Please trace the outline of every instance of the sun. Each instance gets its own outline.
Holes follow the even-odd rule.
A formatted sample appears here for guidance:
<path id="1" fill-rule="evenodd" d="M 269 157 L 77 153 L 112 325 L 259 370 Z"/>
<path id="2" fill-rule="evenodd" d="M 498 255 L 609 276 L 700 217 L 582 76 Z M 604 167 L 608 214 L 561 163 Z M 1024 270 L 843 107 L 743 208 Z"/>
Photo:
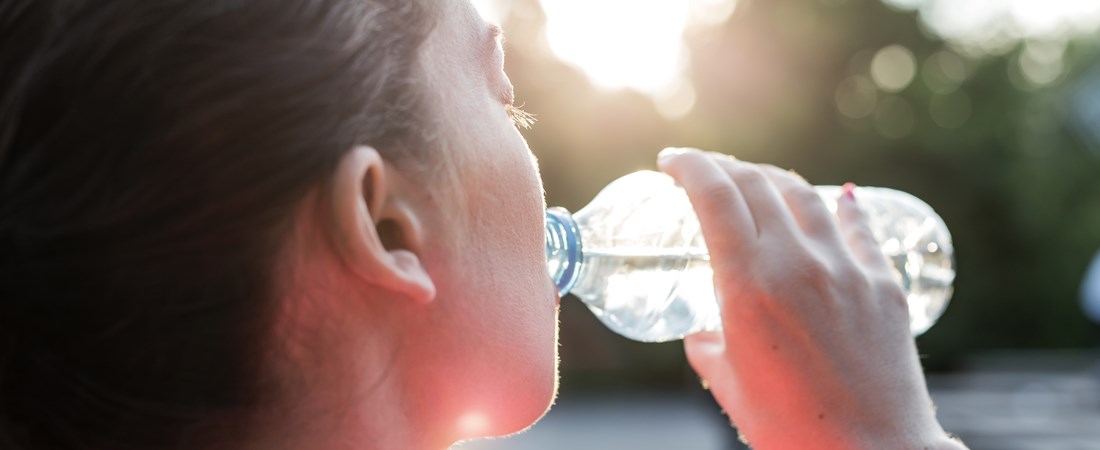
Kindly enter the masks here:
<path id="1" fill-rule="evenodd" d="M 631 88 L 648 93 L 653 93 L 677 83 L 688 61 L 682 37 L 688 22 L 690 5 L 687 1 L 587 0 L 548 0 L 542 2 L 547 21 L 546 34 L 551 49 L 561 60 L 582 70 L 596 85 L 607 88 Z"/>
<path id="2" fill-rule="evenodd" d="M 688 76 L 690 55 L 683 37 L 690 27 L 725 22 L 735 10 L 737 0 L 539 0 L 546 19 L 546 39 L 554 56 L 584 73 L 594 85 L 607 90 L 631 89 L 653 97 L 662 113 L 669 117 L 681 116 L 691 108 L 695 101 L 695 93 Z M 507 15 L 508 2 L 500 0 L 472 0 L 486 19 L 498 21 Z"/>

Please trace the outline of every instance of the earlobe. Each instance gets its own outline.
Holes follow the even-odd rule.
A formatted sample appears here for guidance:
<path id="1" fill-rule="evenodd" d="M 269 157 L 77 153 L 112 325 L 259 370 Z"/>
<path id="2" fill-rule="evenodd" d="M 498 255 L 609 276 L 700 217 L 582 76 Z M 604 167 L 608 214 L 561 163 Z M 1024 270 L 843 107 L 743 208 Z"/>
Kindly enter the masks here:
<path id="1" fill-rule="evenodd" d="M 420 253 L 422 240 L 415 209 L 398 201 L 389 168 L 375 148 L 360 146 L 346 153 L 340 162 L 331 185 L 333 227 L 332 231 L 334 250 L 352 275 L 363 282 L 419 303 L 431 302 L 436 294 L 434 283 L 422 263 Z"/>
<path id="2" fill-rule="evenodd" d="M 398 249 L 390 252 L 393 263 L 392 270 L 402 278 L 401 283 L 402 291 L 411 298 L 420 303 L 427 303 L 433 300 L 436 294 L 434 282 L 424 268 L 419 257 L 410 251 Z"/>

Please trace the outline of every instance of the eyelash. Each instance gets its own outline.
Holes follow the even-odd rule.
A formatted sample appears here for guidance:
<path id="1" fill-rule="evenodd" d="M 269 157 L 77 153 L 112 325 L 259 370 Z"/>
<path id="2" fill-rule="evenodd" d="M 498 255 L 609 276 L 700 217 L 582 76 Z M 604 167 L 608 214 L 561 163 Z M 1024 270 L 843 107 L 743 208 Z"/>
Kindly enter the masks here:
<path id="1" fill-rule="evenodd" d="M 508 115 L 517 128 L 528 129 L 537 121 L 537 119 L 534 114 L 529 113 L 521 109 L 523 105 L 517 106 L 509 102 L 505 102 L 505 107 Z"/>

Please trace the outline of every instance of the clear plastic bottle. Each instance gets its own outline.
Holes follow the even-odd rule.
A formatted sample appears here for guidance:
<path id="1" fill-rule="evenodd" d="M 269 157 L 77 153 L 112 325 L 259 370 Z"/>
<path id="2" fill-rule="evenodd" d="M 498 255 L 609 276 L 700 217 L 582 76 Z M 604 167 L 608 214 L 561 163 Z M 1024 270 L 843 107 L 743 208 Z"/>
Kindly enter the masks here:
<path id="1" fill-rule="evenodd" d="M 590 204 L 572 216 L 562 208 L 550 208 L 546 214 L 546 249 L 550 272 L 561 294 L 573 293 L 609 328 L 627 338 L 645 342 L 661 342 L 679 339 L 696 332 L 722 328 L 707 251 L 697 218 L 684 191 L 667 174 L 643 170 L 620 178 L 603 189 Z M 941 218 L 928 205 L 908 194 L 890 189 L 860 187 L 859 204 L 868 214 L 871 226 L 884 254 L 893 263 L 897 278 L 908 298 L 911 330 L 916 336 L 931 327 L 943 312 L 951 296 L 955 274 L 951 238 Z M 841 187 L 821 186 L 816 188 L 829 209 L 835 212 Z"/>

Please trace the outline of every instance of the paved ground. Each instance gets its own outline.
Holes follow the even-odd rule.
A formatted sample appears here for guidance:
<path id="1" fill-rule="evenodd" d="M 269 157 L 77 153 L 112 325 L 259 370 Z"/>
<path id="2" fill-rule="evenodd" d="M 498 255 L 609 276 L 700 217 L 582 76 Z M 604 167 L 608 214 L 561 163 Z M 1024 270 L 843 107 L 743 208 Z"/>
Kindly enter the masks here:
<path id="1" fill-rule="evenodd" d="M 639 394 L 633 396 L 593 397 L 574 398 L 564 394 L 548 415 L 525 434 L 506 439 L 471 442 L 457 446 L 454 450 L 695 450 L 725 450 L 741 448 L 737 442 L 736 435 L 708 399 L 686 393 L 676 394 Z"/>
<path id="2" fill-rule="evenodd" d="M 1086 450 L 1100 449 L 1100 355 L 1060 354 L 1017 354 L 985 358 L 975 361 L 973 370 L 953 375 L 942 375 L 928 378 L 941 422 L 946 429 L 959 435 L 972 449 L 1019 450 Z"/>
<path id="3" fill-rule="evenodd" d="M 1016 353 L 976 359 L 966 372 L 928 377 L 941 421 L 946 429 L 957 434 L 974 450 L 1100 450 L 1100 354 L 1022 354 Z M 527 433 L 508 439 L 472 442 L 455 447 L 462 450 L 722 450 L 743 448 L 706 397 L 684 394 L 640 394 L 628 396 L 574 398 L 565 395 L 546 417 Z"/>

